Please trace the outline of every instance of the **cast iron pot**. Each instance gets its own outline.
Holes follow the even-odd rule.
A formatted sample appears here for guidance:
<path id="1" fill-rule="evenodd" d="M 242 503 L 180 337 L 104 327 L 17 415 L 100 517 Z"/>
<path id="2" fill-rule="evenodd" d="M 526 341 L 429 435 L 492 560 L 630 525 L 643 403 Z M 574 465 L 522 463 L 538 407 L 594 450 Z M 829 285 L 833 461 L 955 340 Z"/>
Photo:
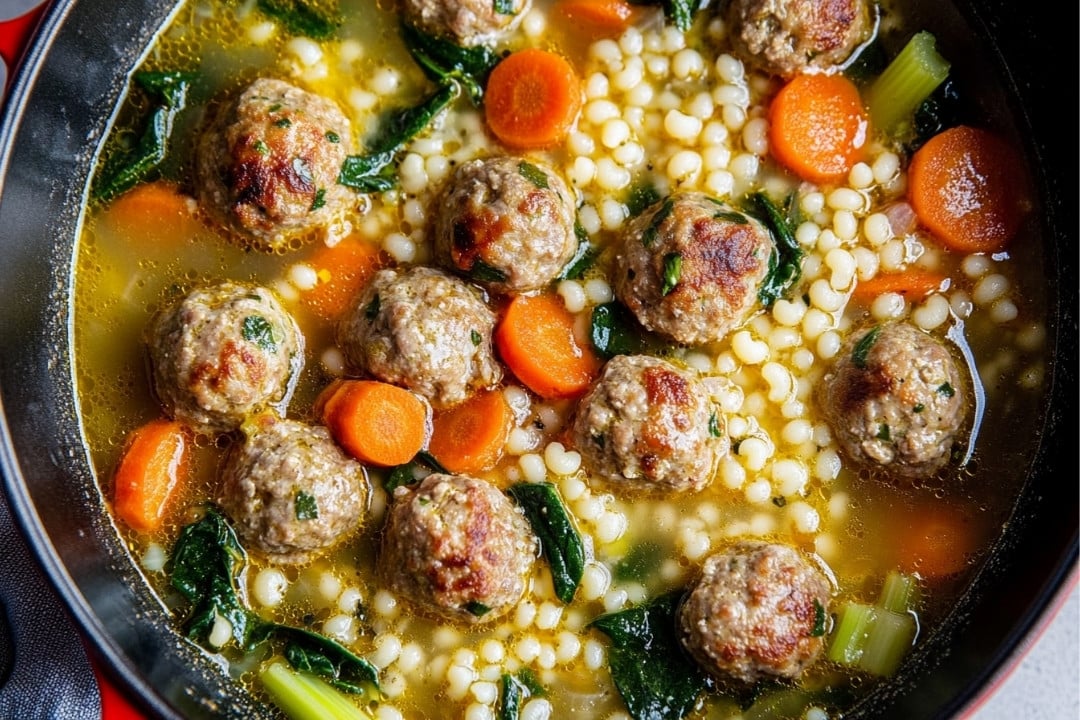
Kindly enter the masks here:
<path id="1" fill-rule="evenodd" d="M 5 488 L 12 511 L 41 565 L 80 628 L 114 676 L 150 714 L 166 718 L 214 717 L 255 718 L 268 714 L 228 680 L 212 659 L 176 634 L 159 602 L 148 592 L 107 517 L 80 433 L 72 367 L 71 297 L 73 260 L 82 204 L 100 140 L 106 135 L 128 76 L 174 8 L 172 2 L 148 0 L 58 0 L 49 6 L 10 93 L 0 129 L 0 328 L 1 456 Z M 927 638 L 895 678 L 878 688 L 847 717 L 940 718 L 964 715 L 1015 660 L 1019 650 L 1072 582 L 1078 553 L 1076 406 L 1077 394 L 1077 167 L 1076 64 L 1051 65 L 1052 47 L 1076 47 L 1072 26 L 1015 0 L 961 1 L 918 8 L 919 23 L 968 58 L 984 52 L 989 64 L 974 69 L 985 78 L 996 78 L 1006 90 L 994 112 L 1007 113 L 1019 129 L 1038 180 L 1042 229 L 1048 240 L 1049 333 L 1055 360 L 1048 379 L 1053 387 L 1041 426 L 1015 429 L 1039 437 L 1039 449 L 1030 466 L 1014 468 L 1027 476 L 1024 490 L 996 548 L 938 633 Z"/>

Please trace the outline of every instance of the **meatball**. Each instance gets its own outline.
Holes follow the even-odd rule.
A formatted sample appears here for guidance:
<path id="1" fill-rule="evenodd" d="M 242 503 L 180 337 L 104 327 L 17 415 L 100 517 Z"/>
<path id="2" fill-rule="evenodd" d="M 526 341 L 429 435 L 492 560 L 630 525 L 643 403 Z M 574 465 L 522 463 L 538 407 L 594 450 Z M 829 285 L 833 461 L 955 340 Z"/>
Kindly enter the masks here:
<path id="1" fill-rule="evenodd" d="M 848 456 L 861 465 L 911 479 L 926 478 L 945 465 L 967 415 L 966 379 L 953 355 L 942 341 L 906 322 L 895 322 L 863 328 L 849 336 L 819 385 L 818 400 L 839 443 Z"/>
<path id="2" fill-rule="evenodd" d="M 710 482 L 716 463 L 728 452 L 729 444 L 721 414 L 711 401 L 707 388 L 694 372 L 681 369 L 667 361 L 649 356 L 616 356 L 606 364 L 602 375 L 581 401 L 573 422 L 574 443 L 593 475 L 601 477 L 619 487 L 634 490 L 683 492 L 699 490 Z"/>
<path id="3" fill-rule="evenodd" d="M 790 78 L 802 72 L 828 70 L 844 63 L 869 36 L 873 28 L 867 0 L 730 0 L 726 16 L 734 54 L 749 66 L 783 78 Z"/>
<path id="4" fill-rule="evenodd" d="M 387 269 L 378 272 L 338 325 L 337 340 L 350 365 L 385 381 L 403 386 L 424 397 L 436 408 L 444 408 L 460 403 L 476 390 L 494 386 L 503 374 L 492 352 L 492 334 L 496 318 L 475 289 L 458 279 L 431 268 L 415 267 L 408 270 Z"/>
<path id="5" fill-rule="evenodd" d="M 526 591 L 538 552 L 538 542 L 524 513 L 500 490 L 486 481 L 466 476 L 432 474 L 415 486 L 404 486 L 396 488 L 384 531 L 378 567 L 381 576 L 391 589 L 419 607 L 439 616 L 472 624 L 485 623 L 501 617 L 517 603 Z"/>
<path id="6" fill-rule="evenodd" d="M 760 542 L 743 542 L 709 557 L 704 564 L 701 575 L 677 610 L 677 631 L 681 644 L 703 669 L 719 680 L 731 678 L 751 684 L 765 677 L 794 678 L 815 661 L 822 651 L 832 586 L 827 576 L 798 551 L 785 545 Z"/>
<path id="7" fill-rule="evenodd" d="M 157 313 L 146 331 L 152 389 L 168 415 L 185 422 L 199 433 L 211 434 L 235 430 L 247 416 L 267 408 L 284 412 L 304 362 L 304 338 L 296 322 L 267 288 L 227 281 L 194 290 Z"/>
<path id="8" fill-rule="evenodd" d="M 520 23 L 530 6 L 532 0 L 510 0 L 506 4 L 489 0 L 399 0 L 399 10 L 408 24 L 428 34 L 447 39 L 459 45 L 468 47 L 489 43 L 510 32 Z M 507 11 L 502 13 L 503 5 Z"/>
<path id="9" fill-rule="evenodd" d="M 758 289 L 767 274 L 774 247 L 769 231 L 760 222 L 705 194 L 687 192 L 674 194 L 652 206 L 626 226 L 615 260 L 614 290 L 617 297 L 632 311 L 643 326 L 681 343 L 696 344 L 718 341 L 747 318 L 756 305 Z"/>
<path id="10" fill-rule="evenodd" d="M 439 203 L 434 224 L 434 244 L 436 256 L 443 265 L 497 292 L 520 292 L 538 289 L 548 284 L 575 254 L 578 244 L 574 229 L 575 211 L 571 193 L 565 182 L 550 168 L 516 157 L 496 157 L 464 163 L 457 169 Z"/>
<path id="11" fill-rule="evenodd" d="M 245 440 L 231 447 L 223 465 L 219 503 L 232 520 L 245 548 L 263 553 L 274 562 L 301 562 L 332 546 L 362 524 L 370 493 L 366 474 L 362 465 L 345 454 L 335 443 L 326 428 L 278 418 L 274 413 L 263 413 L 244 425 Z"/>
<path id="12" fill-rule="evenodd" d="M 283 250 L 292 242 L 339 222 L 356 197 L 353 191 L 337 182 L 344 160 L 352 151 L 352 132 L 349 120 L 332 101 L 276 79 L 265 78 L 254 81 L 231 103 L 223 107 L 199 139 L 195 164 L 201 205 L 211 217 L 244 242 L 262 249 Z"/>

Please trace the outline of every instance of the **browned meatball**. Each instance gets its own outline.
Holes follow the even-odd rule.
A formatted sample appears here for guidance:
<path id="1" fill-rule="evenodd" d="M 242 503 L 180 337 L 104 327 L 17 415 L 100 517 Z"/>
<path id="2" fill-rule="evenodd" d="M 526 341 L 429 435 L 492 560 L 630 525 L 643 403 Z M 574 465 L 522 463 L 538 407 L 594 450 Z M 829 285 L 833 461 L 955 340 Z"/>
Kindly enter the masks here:
<path id="1" fill-rule="evenodd" d="M 538 289 L 548 284 L 575 254 L 578 243 L 574 230 L 575 216 L 573 197 L 565 182 L 549 167 L 517 157 L 496 157 L 468 162 L 458 167 L 437 206 L 434 227 L 435 254 L 443 265 L 497 292 L 520 292 Z"/>
<path id="2" fill-rule="evenodd" d="M 531 0 L 511 0 L 501 3 L 490 0 L 399 0 L 399 9 L 407 23 L 428 34 L 448 39 L 461 46 L 472 46 L 490 43 L 516 28 L 530 7 Z M 501 5 L 506 5 L 505 12 L 501 11 Z"/>
<path id="3" fill-rule="evenodd" d="M 789 78 L 807 70 L 827 70 L 845 62 L 868 36 L 872 28 L 869 6 L 866 0 L 730 0 L 726 16 L 734 54 L 749 66 L 780 77 Z"/>
<path id="4" fill-rule="evenodd" d="M 355 200 L 355 193 L 337 182 L 345 157 L 352 152 L 352 133 L 349 120 L 333 102 L 279 80 L 265 78 L 254 81 L 234 101 L 222 108 L 199 140 L 196 162 L 199 198 L 206 212 L 239 238 L 259 248 L 281 250 L 293 241 L 336 223 Z"/>
<path id="5" fill-rule="evenodd" d="M 618 487 L 632 490 L 677 492 L 699 490 L 710 482 L 716 463 L 728 452 L 729 442 L 722 416 L 711 400 L 707 389 L 695 373 L 652 356 L 616 356 L 606 364 L 602 375 L 580 403 L 573 424 L 574 443 L 593 475 L 604 478 Z"/>
<path id="6" fill-rule="evenodd" d="M 827 576 L 798 551 L 785 545 L 756 542 L 743 542 L 707 558 L 700 576 L 680 606 L 677 615 L 677 630 L 681 644 L 704 670 L 718 679 L 734 679 L 749 683 L 768 677 L 794 678 L 815 661 L 823 649 L 826 621 L 832 588 Z"/>
<path id="7" fill-rule="evenodd" d="M 819 385 L 818 400 L 840 445 L 848 456 L 861 465 L 882 469 L 902 477 L 925 478 L 945 465 L 967 415 L 967 375 L 942 341 L 905 321 L 862 328 L 849 336 Z"/>
<path id="8" fill-rule="evenodd" d="M 767 274 L 774 247 L 769 231 L 757 220 L 720 201 L 701 193 L 675 193 L 650 207 L 626 226 L 615 260 L 614 290 L 617 297 L 632 311 L 644 327 L 686 344 L 701 344 L 720 340 L 746 319 L 756 307 L 758 289 Z"/>
<path id="9" fill-rule="evenodd" d="M 456 278 L 431 268 L 415 267 L 408 270 L 389 269 L 378 272 L 340 322 L 337 335 L 338 343 L 351 366 L 385 381 L 403 386 L 426 398 L 435 407 L 447 407 L 462 402 L 476 390 L 494 386 L 503 374 L 492 352 L 492 336 L 496 317 L 479 295 L 479 291 Z"/>
<path id="10" fill-rule="evenodd" d="M 538 551 L 538 543 L 524 514 L 508 497 L 492 484 L 473 477 L 435 474 L 427 477 L 416 486 L 403 486 L 395 490 L 385 529 L 378 565 L 381 576 L 391 589 L 419 607 L 438 616 L 473 624 L 489 622 L 502 616 L 518 602 L 526 591 Z"/>
<path id="11" fill-rule="evenodd" d="M 210 434 L 235 430 L 247 416 L 267 408 L 284 412 L 304 361 L 304 339 L 296 322 L 268 289 L 250 284 L 224 282 L 211 286 L 198 288 L 158 312 L 147 329 L 145 341 L 148 347 L 152 388 L 167 414 L 190 425 L 197 432 Z"/>
<path id="12" fill-rule="evenodd" d="M 244 424 L 245 440 L 230 449 L 223 467 L 219 502 L 234 524 L 245 548 L 263 553 L 274 562 L 300 562 L 332 546 L 362 524 L 368 502 L 369 488 L 365 469 L 336 445 L 326 428 L 278 418 L 271 412 L 256 417 Z"/>

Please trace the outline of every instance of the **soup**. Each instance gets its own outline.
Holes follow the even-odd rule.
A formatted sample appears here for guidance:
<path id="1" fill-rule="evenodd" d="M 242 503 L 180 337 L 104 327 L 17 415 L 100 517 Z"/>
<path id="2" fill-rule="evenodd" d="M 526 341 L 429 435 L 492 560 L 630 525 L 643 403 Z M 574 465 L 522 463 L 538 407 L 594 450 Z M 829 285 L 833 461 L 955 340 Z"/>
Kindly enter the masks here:
<path id="1" fill-rule="evenodd" d="M 283 702 L 275 680 L 325 636 L 343 698 L 370 717 L 643 717 L 660 696 L 670 717 L 826 717 L 839 715 L 888 676 L 949 611 L 1007 520 L 1029 449 L 1013 437 L 1041 408 L 1045 367 L 1040 241 L 1031 228 L 1021 166 L 997 224 L 973 240 L 927 210 L 916 152 L 932 136 L 1009 153 L 1009 125 L 966 126 L 962 60 L 931 98 L 943 127 L 915 127 L 912 107 L 885 131 L 874 83 L 915 32 L 901 3 L 869 11 L 851 49 L 820 72 L 747 56 L 755 31 L 716 8 L 536 1 L 495 38 L 456 38 L 449 52 L 427 28 L 403 30 L 397 12 L 359 0 L 292 16 L 275 3 L 184 4 L 150 49 L 104 149 L 78 251 L 75 312 L 77 379 L 87 443 L 117 527 L 150 586 L 184 632 L 270 707 Z M 180 550 L 209 528 L 222 533 L 236 594 L 206 595 L 203 577 Z M 531 83 L 537 66 L 573 91 L 540 104 L 540 127 L 515 125 L 496 90 Z M 837 123 L 801 123 L 799 91 L 834 99 L 857 93 Z M 272 376 L 268 392 L 215 409 L 193 389 L 218 397 L 225 379 L 255 387 L 242 373 Z M 853 121 L 840 155 L 815 159 L 804 143 Z M 170 131 L 161 162 L 143 160 L 164 137 L 143 133 L 152 117 Z M 439 547 L 465 545 L 460 583 Z M 234 374 L 207 371 L 225 347 L 239 360 Z M 759 624 L 712 623 L 718 614 L 745 610 Z M 528 52 L 538 52 L 508 82 L 495 76 Z M 337 184 L 318 185 L 323 166 L 344 168 Z M 869 392 L 870 376 L 911 389 Z M 338 647 L 360 659 L 344 675 Z M 459 498 L 431 514 L 422 508 L 442 497 Z M 285 167 L 262 163 L 295 149 Z M 216 335 L 231 317 L 240 335 Z M 550 247 L 519 250 L 540 235 Z M 246 554 L 228 545 L 235 530 Z"/>

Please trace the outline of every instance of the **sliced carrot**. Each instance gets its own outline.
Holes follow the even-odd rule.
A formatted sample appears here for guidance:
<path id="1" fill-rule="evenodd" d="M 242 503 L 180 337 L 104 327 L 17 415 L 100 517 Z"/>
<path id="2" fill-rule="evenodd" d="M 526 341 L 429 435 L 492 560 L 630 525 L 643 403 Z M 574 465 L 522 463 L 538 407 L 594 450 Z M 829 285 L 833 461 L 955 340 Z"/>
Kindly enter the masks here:
<path id="1" fill-rule="evenodd" d="M 582 105 L 582 83 L 568 60 L 556 53 L 536 48 L 527 48 L 510 54 L 498 63 L 490 74 L 485 94 L 485 115 L 489 128 L 499 140 L 508 146 L 519 149 L 547 148 L 562 142 L 577 118 Z"/>
<path id="2" fill-rule="evenodd" d="M 333 385 L 316 405 L 321 408 L 323 421 L 338 444 L 360 462 L 385 467 L 400 465 L 408 462 L 426 445 L 430 432 L 430 417 L 429 406 L 415 394 L 403 388 L 375 380 L 343 380 Z"/>
<path id="3" fill-rule="evenodd" d="M 932 271 L 915 268 L 910 268 L 902 272 L 879 274 L 870 279 L 858 281 L 852 294 L 853 298 L 865 302 L 870 302 L 884 293 L 895 293 L 908 298 L 921 298 L 933 292 L 947 289 L 949 280 L 945 275 Z"/>
<path id="4" fill-rule="evenodd" d="M 166 181 L 156 181 L 138 185 L 116 198 L 104 212 L 103 219 L 110 229 L 122 235 L 133 243 L 152 243 L 168 245 L 179 245 L 188 241 L 202 229 L 202 225 L 196 213 L 197 203 L 193 198 L 183 193 L 176 184 Z"/>
<path id="5" fill-rule="evenodd" d="M 968 567 L 985 539 L 986 529 L 969 511 L 945 501 L 921 502 L 902 523 L 900 535 L 896 541 L 897 562 L 902 571 L 909 573 L 916 573 L 926 579 L 942 578 L 959 573 Z"/>
<path id="6" fill-rule="evenodd" d="M 770 149 L 776 160 L 802 179 L 818 183 L 835 182 L 844 179 L 854 164 L 863 157 L 869 131 L 869 119 L 856 86 L 842 75 L 807 74 L 797 76 L 786 84 L 773 99 L 768 112 Z"/>
<path id="7" fill-rule="evenodd" d="M 138 428 L 129 435 L 124 451 L 114 476 L 114 493 L 113 504 L 115 515 L 132 528 L 141 532 L 151 532 L 160 528 L 164 520 L 169 501 L 180 483 L 186 478 L 188 471 L 188 447 L 187 434 L 182 423 L 160 418 Z"/>
<path id="8" fill-rule="evenodd" d="M 316 285 L 302 294 L 302 301 L 318 316 L 327 320 L 334 320 L 341 315 L 375 272 L 388 264 L 388 259 L 375 244 L 352 234 L 333 246 L 320 245 L 306 262 L 315 270 L 318 280 Z"/>
<path id="9" fill-rule="evenodd" d="M 490 469 L 499 461 L 510 432 L 514 425 L 513 412 L 499 389 L 482 391 L 460 404 L 434 415 L 431 439 L 427 450 L 445 467 L 455 473 L 474 473 Z"/>
<path id="10" fill-rule="evenodd" d="M 949 249 L 965 253 L 996 252 L 1004 250 L 1016 233 L 1031 204 L 1020 169 L 1022 165 L 1015 149 L 1001 138 L 987 131 L 967 126 L 959 126 L 942 132 L 930 139 L 914 154 L 909 168 L 908 199 L 920 221 Z"/>
<path id="11" fill-rule="evenodd" d="M 557 0 L 553 9 L 556 16 L 562 18 L 576 32 L 593 39 L 618 36 L 629 27 L 634 24 L 641 13 L 641 9 L 624 0 Z"/>
<path id="12" fill-rule="evenodd" d="M 574 316 L 566 308 L 561 298 L 553 294 L 548 293 L 530 296 L 518 295 L 511 301 L 495 330 L 495 342 L 502 359 L 520 381 L 539 396 L 546 399 L 574 397 L 584 392 L 601 368 L 601 361 L 589 345 L 579 343 L 574 333 Z"/>

